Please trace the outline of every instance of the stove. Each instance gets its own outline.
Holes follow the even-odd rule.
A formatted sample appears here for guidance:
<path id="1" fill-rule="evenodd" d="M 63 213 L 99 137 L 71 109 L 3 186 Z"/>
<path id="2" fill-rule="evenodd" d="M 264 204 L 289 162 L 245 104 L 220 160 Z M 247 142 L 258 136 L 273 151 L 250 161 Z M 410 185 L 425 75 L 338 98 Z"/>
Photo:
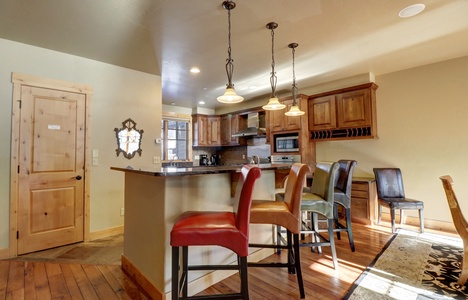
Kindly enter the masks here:
<path id="1" fill-rule="evenodd" d="M 283 164 L 293 164 L 297 162 L 301 163 L 301 156 L 299 155 L 272 155 L 271 158 L 271 163 L 273 164 L 277 163 L 276 164 L 280 163 Z"/>

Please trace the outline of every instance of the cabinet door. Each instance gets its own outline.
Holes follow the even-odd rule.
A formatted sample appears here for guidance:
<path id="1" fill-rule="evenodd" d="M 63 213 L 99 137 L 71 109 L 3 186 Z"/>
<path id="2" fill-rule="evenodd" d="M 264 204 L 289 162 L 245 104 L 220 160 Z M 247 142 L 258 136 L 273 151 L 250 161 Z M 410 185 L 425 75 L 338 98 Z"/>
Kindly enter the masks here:
<path id="1" fill-rule="evenodd" d="M 322 97 L 310 99 L 309 102 L 309 130 L 320 130 L 333 129 L 337 127 L 336 116 L 336 108 L 335 95 L 331 95 Z"/>
<path id="2" fill-rule="evenodd" d="M 220 121 L 221 123 L 221 145 L 229 145 L 231 141 L 232 132 L 231 125 L 231 116 L 226 115 L 228 116 L 223 116 Z"/>
<path id="3" fill-rule="evenodd" d="M 209 116 L 208 119 L 208 137 L 207 135 L 208 141 L 208 145 L 212 146 L 221 145 L 220 138 L 221 140 L 220 133 L 220 118 L 219 116 L 213 117 Z"/>
<path id="4" fill-rule="evenodd" d="M 236 133 L 238 131 L 239 125 L 239 115 L 225 115 L 227 116 L 222 116 L 220 119 L 221 145 L 235 145 L 239 144 L 239 139 L 235 137 L 232 137 L 232 134 Z"/>
<path id="5" fill-rule="evenodd" d="M 293 103 L 293 102 L 292 98 L 291 100 L 283 101 L 282 103 L 286 105 L 286 108 L 282 110 L 282 112 L 284 120 L 284 130 L 295 130 L 300 129 L 301 121 L 302 116 L 296 116 L 290 117 L 283 114 L 288 111 L 289 111 Z M 297 99 L 299 109 L 300 107 L 301 109 L 300 101 L 301 100 Z"/>
<path id="6" fill-rule="evenodd" d="M 207 146 L 208 144 L 207 134 L 208 130 L 208 121 L 207 116 L 201 115 L 194 115 L 193 118 L 193 142 L 195 146 Z"/>
<path id="7" fill-rule="evenodd" d="M 267 112 L 269 113 L 270 121 L 270 131 L 272 132 L 283 131 L 284 129 L 284 114 L 285 110 L 283 109 L 281 110 L 274 110 Z"/>
<path id="8" fill-rule="evenodd" d="M 369 89 L 363 89 L 361 90 L 353 91 L 340 94 L 337 95 L 337 104 L 338 126 L 347 128 L 352 127 L 358 127 L 371 126 L 372 122 L 371 109 L 371 100 L 370 93 Z"/>

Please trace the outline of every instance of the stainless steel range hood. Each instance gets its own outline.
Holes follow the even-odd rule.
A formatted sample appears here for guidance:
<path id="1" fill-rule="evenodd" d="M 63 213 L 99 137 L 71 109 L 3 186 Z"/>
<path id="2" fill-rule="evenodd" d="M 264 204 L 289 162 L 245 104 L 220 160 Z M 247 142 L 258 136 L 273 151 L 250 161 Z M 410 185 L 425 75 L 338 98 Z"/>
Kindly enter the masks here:
<path id="1" fill-rule="evenodd" d="M 247 115 L 247 128 L 239 131 L 231 136 L 233 137 L 262 137 L 266 136 L 265 118 L 265 114 L 253 113 L 251 113 Z"/>

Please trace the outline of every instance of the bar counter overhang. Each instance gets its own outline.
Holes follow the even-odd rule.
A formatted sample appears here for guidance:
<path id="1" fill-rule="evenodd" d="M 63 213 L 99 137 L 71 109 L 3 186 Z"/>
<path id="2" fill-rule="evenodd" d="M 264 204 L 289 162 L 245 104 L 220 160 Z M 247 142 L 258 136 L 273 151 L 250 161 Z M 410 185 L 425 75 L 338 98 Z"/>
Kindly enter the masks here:
<path id="1" fill-rule="evenodd" d="M 232 211 L 236 193 L 238 180 L 242 166 L 219 166 L 215 167 L 171 168 L 137 167 L 111 167 L 112 170 L 125 172 L 125 188 L 124 245 L 122 259 L 122 268 L 154 299 L 164 299 L 170 295 L 171 289 L 171 259 L 170 232 L 177 217 L 185 211 L 193 210 L 208 211 Z M 275 171 L 282 170 L 289 170 L 292 165 L 284 164 L 259 164 L 262 171 L 261 178 L 256 182 L 253 194 L 253 199 L 274 199 L 275 185 Z M 231 251 L 220 247 L 195 247 L 189 253 L 191 261 L 195 264 L 219 264 L 234 263 L 237 258 Z M 195 293 L 236 272 L 228 271 L 198 272 L 188 278 L 190 282 L 189 292 Z M 250 229 L 250 240 L 256 243 L 267 243 L 272 241 L 273 229 L 271 225 L 251 224 Z M 249 256 L 249 261 L 258 261 L 272 254 L 273 249 L 253 249 Z"/>

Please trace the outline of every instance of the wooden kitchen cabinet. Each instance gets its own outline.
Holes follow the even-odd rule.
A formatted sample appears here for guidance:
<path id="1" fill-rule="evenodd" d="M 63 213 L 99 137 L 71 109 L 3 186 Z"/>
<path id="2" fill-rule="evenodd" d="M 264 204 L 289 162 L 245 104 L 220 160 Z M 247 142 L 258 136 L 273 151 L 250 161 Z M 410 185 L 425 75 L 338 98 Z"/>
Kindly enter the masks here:
<path id="1" fill-rule="evenodd" d="M 196 146 L 208 146 L 208 116 L 204 115 L 197 114 L 192 116 L 193 138 L 193 145 Z"/>
<path id="2" fill-rule="evenodd" d="M 220 117 L 221 129 L 221 145 L 224 146 L 228 146 L 239 145 L 239 138 L 237 137 L 232 137 L 232 133 L 233 134 L 239 131 L 239 127 L 240 121 L 239 123 L 240 116 L 237 114 L 233 115 L 229 114 L 230 115 L 225 115 Z"/>
<path id="3" fill-rule="evenodd" d="M 375 179 L 371 178 L 353 177 L 352 185 L 351 190 L 351 217 L 353 222 L 355 222 L 368 225 L 372 225 L 376 220 L 377 212 L 377 194 L 376 190 Z"/>
<path id="4" fill-rule="evenodd" d="M 335 95 L 330 95 L 311 99 L 308 104 L 309 106 L 309 130 L 323 130 L 332 129 L 336 128 L 336 102 Z"/>
<path id="5" fill-rule="evenodd" d="M 308 109 L 309 107 L 309 128 L 312 140 L 362 139 L 365 138 L 377 138 L 376 103 L 376 90 L 378 86 L 374 83 L 370 83 L 361 85 L 309 96 Z"/>
<path id="6" fill-rule="evenodd" d="M 209 116 L 200 114 L 192 115 L 193 131 L 193 146 L 221 146 L 220 123 L 220 116 Z"/>
<path id="7" fill-rule="evenodd" d="M 286 105 L 285 109 L 280 110 L 268 111 L 269 116 L 270 120 L 270 132 L 287 131 L 300 129 L 301 123 L 301 117 L 290 117 L 285 115 L 285 112 L 289 111 L 293 103 L 293 99 L 288 99 L 280 102 Z M 297 99 L 299 107 L 300 109 L 301 107 L 300 99 Z"/>
<path id="8" fill-rule="evenodd" d="M 207 117 L 208 123 L 208 131 L 207 138 L 209 147 L 210 146 L 220 146 L 221 144 L 221 132 L 220 117 L 218 116 L 209 116 Z"/>

